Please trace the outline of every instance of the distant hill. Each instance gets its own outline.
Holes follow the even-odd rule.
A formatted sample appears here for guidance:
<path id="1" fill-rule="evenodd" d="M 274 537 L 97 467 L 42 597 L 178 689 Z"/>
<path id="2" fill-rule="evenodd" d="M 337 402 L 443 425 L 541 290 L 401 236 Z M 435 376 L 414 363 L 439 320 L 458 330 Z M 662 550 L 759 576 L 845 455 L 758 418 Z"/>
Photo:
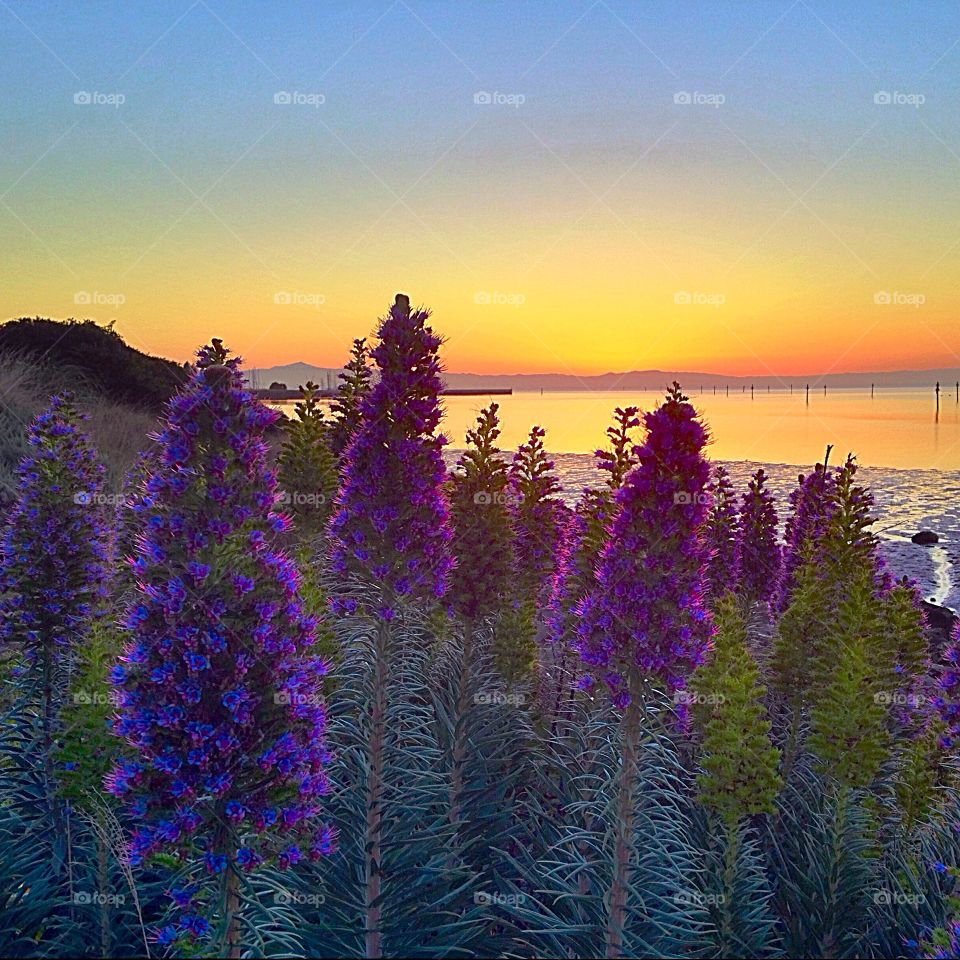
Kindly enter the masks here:
<path id="1" fill-rule="evenodd" d="M 465 373 L 445 373 L 444 378 L 448 387 L 455 389 L 511 388 L 517 391 L 576 391 L 581 390 L 612 391 L 662 390 L 675 379 L 691 391 L 727 387 L 742 389 L 751 385 L 764 390 L 769 386 L 773 389 L 803 389 L 807 383 L 813 388 L 868 387 L 873 383 L 878 387 L 913 387 L 932 388 L 938 380 L 944 389 L 960 380 L 960 368 L 938 368 L 923 370 L 802 374 L 790 376 L 730 376 L 705 372 L 648 370 L 587 376 L 554 373 L 493 375 Z M 303 362 L 250 371 L 251 381 L 264 388 L 274 381 L 284 382 L 291 390 L 311 379 L 324 388 L 335 386 L 340 369 L 319 367 Z"/>
<path id="2" fill-rule="evenodd" d="M 129 346 L 112 328 L 101 326 L 90 320 L 78 321 L 74 320 L 58 321 L 36 317 L 13 319 L 0 325 L 0 356 L 21 357 L 37 365 L 42 376 L 49 379 L 52 389 L 60 389 L 62 381 L 68 383 L 79 381 L 114 402 L 158 410 L 186 378 L 185 368 L 176 362 L 148 355 Z"/>
<path id="3" fill-rule="evenodd" d="M 313 381 L 324 389 L 336 389 L 341 368 L 323 368 L 305 363 L 293 363 L 264 369 L 252 369 L 246 372 L 247 379 L 251 386 L 263 389 L 267 388 L 274 382 L 284 383 L 288 389 L 294 390 L 308 381 Z"/>

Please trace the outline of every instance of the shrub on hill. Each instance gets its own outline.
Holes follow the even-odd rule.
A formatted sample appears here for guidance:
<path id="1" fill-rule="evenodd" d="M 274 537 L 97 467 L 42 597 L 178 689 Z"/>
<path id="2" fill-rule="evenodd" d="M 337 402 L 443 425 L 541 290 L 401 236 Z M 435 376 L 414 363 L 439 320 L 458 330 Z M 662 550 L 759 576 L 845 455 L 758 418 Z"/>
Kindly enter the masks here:
<path id="1" fill-rule="evenodd" d="M 17 355 L 38 365 L 44 378 L 52 381 L 50 393 L 61 387 L 59 381 L 63 376 L 82 381 L 111 401 L 158 410 L 186 379 L 187 373 L 183 366 L 173 361 L 151 356 L 131 347 L 109 326 L 101 326 L 90 320 L 74 320 L 58 321 L 39 317 L 29 318 L 12 319 L 0 326 L 0 355 Z"/>

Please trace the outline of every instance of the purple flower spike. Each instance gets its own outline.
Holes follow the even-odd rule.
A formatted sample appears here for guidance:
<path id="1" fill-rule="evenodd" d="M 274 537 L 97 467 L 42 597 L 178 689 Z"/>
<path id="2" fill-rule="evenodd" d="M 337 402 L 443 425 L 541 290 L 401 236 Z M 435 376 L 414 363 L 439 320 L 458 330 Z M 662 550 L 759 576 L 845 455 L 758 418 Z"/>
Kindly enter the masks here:
<path id="1" fill-rule="evenodd" d="M 113 730 L 128 743 L 132 759 L 122 760 L 106 780 L 107 790 L 126 801 L 138 826 L 128 853 L 133 864 L 164 851 L 212 876 L 225 877 L 289 858 L 285 852 L 297 838 L 309 842 L 320 828 L 321 799 L 329 790 L 326 773 L 329 755 L 324 741 L 326 714 L 318 688 L 327 665 L 310 655 L 317 624 L 301 607 L 296 568 L 278 547 L 275 472 L 268 467 L 264 432 L 276 417 L 245 389 L 238 364 L 216 341 L 204 350 L 189 382 L 170 403 L 157 438 L 158 453 L 133 505 L 137 520 L 136 591 L 124 618 L 132 637 L 113 676 L 120 706 Z M 185 913 L 176 934 L 192 939 L 205 935 L 207 920 Z M 281 803 L 292 812 L 281 826 L 272 811 Z"/>
<path id="2" fill-rule="evenodd" d="M 781 552 L 777 537 L 777 516 L 773 498 L 766 486 L 767 475 L 761 467 L 750 481 L 747 490 L 743 495 L 737 522 L 737 534 L 735 547 L 736 593 L 747 606 L 768 601 L 777 590 L 781 568 Z"/>
<path id="3" fill-rule="evenodd" d="M 82 639 L 92 617 L 101 612 L 109 575 L 109 534 L 104 520 L 103 495 L 104 467 L 98 463 L 95 451 L 78 425 L 85 418 L 76 412 L 68 395 L 54 397 L 47 411 L 39 415 L 28 428 L 27 439 L 32 452 L 18 466 L 18 492 L 2 542 L 0 562 L 0 587 L 4 595 L 0 614 L 0 638 L 21 644 L 31 664 L 49 656 L 55 670 L 64 653 Z"/>
<path id="4" fill-rule="evenodd" d="M 589 673 L 603 678 L 616 704 L 624 706 L 641 693 L 649 681 L 670 692 L 682 686 L 688 674 L 701 662 L 711 643 L 712 626 L 702 604 L 702 586 L 706 551 L 698 532 L 707 511 L 704 490 L 710 471 L 702 452 L 709 435 L 676 382 L 659 408 L 643 415 L 647 431 L 646 441 L 636 449 L 639 462 L 627 477 L 616 498 L 616 515 L 600 558 L 596 585 L 578 607 L 577 647 Z"/>
<path id="5" fill-rule="evenodd" d="M 793 511 L 785 524 L 782 573 L 775 603 L 778 612 L 782 613 L 789 604 L 796 584 L 797 571 L 803 559 L 803 550 L 809 544 L 815 548 L 822 540 L 830 519 L 836 507 L 834 496 L 836 471 L 826 466 L 831 448 L 828 448 L 824 464 L 817 463 L 811 474 L 798 476 L 798 486 L 791 493 L 789 499 Z"/>
<path id="6" fill-rule="evenodd" d="M 433 602 L 445 594 L 452 563 L 447 507 L 442 488 L 446 473 L 442 450 L 447 440 L 437 431 L 442 415 L 438 396 L 442 387 L 438 354 L 441 340 L 426 323 L 430 313 L 424 310 L 411 310 L 408 297 L 399 293 L 388 315 L 380 322 L 378 344 L 371 353 L 380 376 L 371 390 L 362 396 L 360 422 L 345 453 L 341 487 L 329 529 L 333 541 L 332 566 L 337 573 L 355 573 L 380 585 L 386 597 L 396 595 Z M 383 614 L 394 612 L 390 604 L 385 604 Z"/>
<path id="7" fill-rule="evenodd" d="M 733 587 L 736 567 L 737 506 L 732 482 L 726 469 L 722 466 L 716 466 L 714 478 L 707 490 L 711 498 L 710 511 L 703 529 L 703 536 L 709 552 L 706 574 L 706 582 L 711 598 L 717 599 Z"/>

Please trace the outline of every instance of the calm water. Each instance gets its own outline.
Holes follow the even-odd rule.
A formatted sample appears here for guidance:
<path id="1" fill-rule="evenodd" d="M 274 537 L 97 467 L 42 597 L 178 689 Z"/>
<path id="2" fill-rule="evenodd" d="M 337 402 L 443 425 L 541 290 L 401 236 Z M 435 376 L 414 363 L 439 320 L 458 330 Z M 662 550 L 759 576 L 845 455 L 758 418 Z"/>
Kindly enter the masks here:
<path id="1" fill-rule="evenodd" d="M 830 462 L 839 463 L 850 450 L 862 464 L 861 479 L 875 495 L 875 531 L 881 538 L 882 550 L 895 574 L 915 579 L 928 599 L 960 609 L 960 411 L 954 391 L 941 393 L 939 418 L 935 417 L 934 391 L 886 388 L 871 398 L 868 389 L 829 390 L 826 397 L 811 391 L 809 406 L 803 393 L 735 394 L 691 393 L 691 399 L 706 420 L 714 437 L 708 452 L 711 459 L 726 463 L 740 491 L 759 464 L 764 465 L 777 500 L 781 523 L 786 517 L 786 499 L 800 472 L 822 458 L 827 443 L 835 445 Z M 547 429 L 546 443 L 569 500 L 574 500 L 584 486 L 603 484 L 590 453 L 604 441 L 614 406 L 653 407 L 662 395 L 650 393 L 518 393 L 502 397 L 446 397 L 446 430 L 453 448 L 462 447 L 464 434 L 481 408 L 494 399 L 501 405 L 502 449 L 516 448 L 534 423 Z M 941 542 L 932 548 L 912 544 L 910 537 L 922 528 L 936 531 Z"/>
<path id="2" fill-rule="evenodd" d="M 868 390 L 852 389 L 812 393 L 808 406 L 802 393 L 734 394 L 693 393 L 690 398 L 707 420 L 713 435 L 709 456 L 728 465 L 740 491 L 760 463 L 768 472 L 782 522 L 786 515 L 786 498 L 799 473 L 823 457 L 826 444 L 834 444 L 831 462 L 839 463 L 849 450 L 855 453 L 863 467 L 860 477 L 874 493 L 877 519 L 875 530 L 894 573 L 916 579 L 927 598 L 960 609 L 960 411 L 953 391 L 942 394 L 938 421 L 932 390 L 886 389 L 871 398 Z M 618 392 L 518 393 L 508 396 L 445 397 L 445 432 L 450 440 L 447 457 L 452 463 L 480 409 L 494 400 L 500 405 L 502 450 L 510 451 L 524 440 L 532 424 L 546 428 L 546 445 L 564 488 L 564 496 L 573 502 L 584 486 L 603 484 L 590 453 L 603 444 L 614 407 L 634 405 L 647 410 L 660 401 L 662 394 Z M 921 528 L 937 531 L 941 541 L 930 549 L 912 543 L 910 537 Z M 292 415 L 292 405 L 282 404 L 284 411 Z"/>
<path id="3" fill-rule="evenodd" d="M 713 438 L 708 454 L 715 460 L 806 465 L 821 460 L 827 443 L 834 444 L 834 460 L 854 451 L 862 465 L 916 469 L 960 470 L 960 409 L 952 389 L 941 396 L 939 421 L 935 419 L 935 400 L 932 390 L 889 388 L 877 391 L 874 399 L 863 389 L 830 390 L 825 397 L 812 391 L 808 405 L 803 394 L 757 392 L 752 400 L 749 394 L 691 394 L 691 399 L 709 424 Z M 548 451 L 585 454 L 603 444 L 614 406 L 634 405 L 647 410 L 661 400 L 661 393 L 593 392 L 516 393 L 500 397 L 447 397 L 445 430 L 454 448 L 462 446 L 466 429 L 472 425 L 479 410 L 493 399 L 501 405 L 502 447 L 516 447 L 535 423 L 545 428 Z"/>

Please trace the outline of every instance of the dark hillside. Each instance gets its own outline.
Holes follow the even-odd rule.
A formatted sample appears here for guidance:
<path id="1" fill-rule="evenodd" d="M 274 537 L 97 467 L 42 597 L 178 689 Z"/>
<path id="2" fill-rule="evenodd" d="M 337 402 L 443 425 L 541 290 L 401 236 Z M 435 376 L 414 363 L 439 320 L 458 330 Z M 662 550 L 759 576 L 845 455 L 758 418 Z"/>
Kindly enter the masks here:
<path id="1" fill-rule="evenodd" d="M 71 380 L 79 379 L 111 401 L 158 410 L 185 379 L 185 369 L 176 362 L 147 355 L 127 345 L 112 328 L 100 326 L 93 321 L 59 321 L 37 317 L 14 319 L 0 325 L 0 356 L 18 357 L 36 364 L 41 375 L 50 377 L 51 390 L 58 388 L 61 375 L 66 373 Z"/>

